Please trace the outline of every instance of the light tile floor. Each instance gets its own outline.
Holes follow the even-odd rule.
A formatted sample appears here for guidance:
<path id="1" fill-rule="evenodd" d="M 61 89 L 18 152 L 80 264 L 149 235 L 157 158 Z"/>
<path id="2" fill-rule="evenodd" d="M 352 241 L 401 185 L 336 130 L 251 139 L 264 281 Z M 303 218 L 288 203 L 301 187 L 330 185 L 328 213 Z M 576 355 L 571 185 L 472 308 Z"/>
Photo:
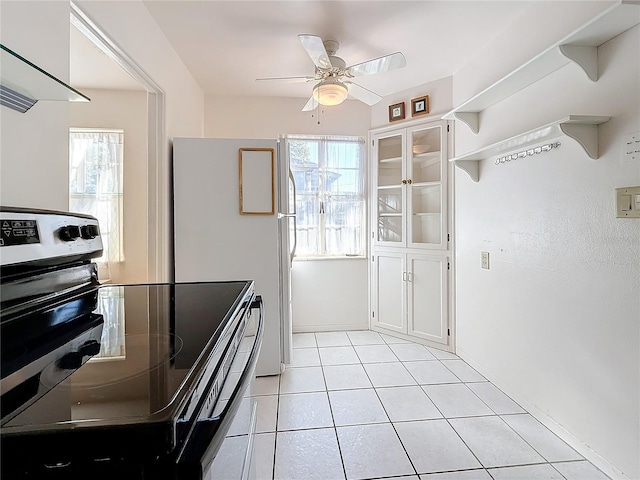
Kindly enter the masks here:
<path id="1" fill-rule="evenodd" d="M 371 331 L 294 334 L 293 362 L 281 376 L 258 377 L 255 393 L 258 402 L 257 433 L 255 441 L 255 473 L 260 480 L 283 479 L 301 480 L 368 479 L 392 478 L 406 480 L 490 480 L 527 479 L 605 480 L 606 476 L 497 388 L 455 355 Z"/>

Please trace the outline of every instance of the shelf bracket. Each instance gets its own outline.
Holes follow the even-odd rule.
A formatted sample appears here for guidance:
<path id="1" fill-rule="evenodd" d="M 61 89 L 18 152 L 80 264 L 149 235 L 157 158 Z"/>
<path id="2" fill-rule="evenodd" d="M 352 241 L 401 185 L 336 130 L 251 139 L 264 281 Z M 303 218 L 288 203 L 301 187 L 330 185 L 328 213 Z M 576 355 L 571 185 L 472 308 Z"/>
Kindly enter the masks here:
<path id="1" fill-rule="evenodd" d="M 598 78 L 597 47 L 591 46 L 569 45 L 559 45 L 559 49 L 560 53 L 581 67 L 591 81 L 597 82 Z"/>
<path id="2" fill-rule="evenodd" d="M 582 147 L 590 158 L 595 159 L 599 159 L 598 144 L 598 125 L 592 124 L 560 123 L 559 126 L 563 133 L 569 137 L 577 141 Z"/>
<path id="3" fill-rule="evenodd" d="M 476 112 L 455 112 L 451 115 L 457 120 L 459 120 L 467 125 L 471 129 L 473 133 L 477 134 L 479 131 L 479 114 Z"/>
<path id="4" fill-rule="evenodd" d="M 476 184 L 479 180 L 479 162 L 470 160 L 457 160 L 453 162 L 455 166 L 466 172 L 470 177 Z"/>

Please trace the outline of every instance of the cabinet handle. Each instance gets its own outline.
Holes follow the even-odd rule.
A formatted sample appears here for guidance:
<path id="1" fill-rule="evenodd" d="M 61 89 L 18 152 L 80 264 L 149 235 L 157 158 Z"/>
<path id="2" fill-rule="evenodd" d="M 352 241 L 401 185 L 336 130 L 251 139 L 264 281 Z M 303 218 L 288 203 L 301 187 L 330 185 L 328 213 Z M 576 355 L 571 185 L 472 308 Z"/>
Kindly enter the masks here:
<path id="1" fill-rule="evenodd" d="M 403 272 L 403 281 L 407 281 L 407 272 Z"/>
<path id="2" fill-rule="evenodd" d="M 412 272 L 408 272 L 407 275 L 407 280 L 408 282 L 412 282 L 413 280 L 413 276 Z"/>
<path id="3" fill-rule="evenodd" d="M 408 184 L 412 184 L 412 180 L 410 179 L 408 180 L 407 181 Z"/>
<path id="4" fill-rule="evenodd" d="M 402 184 L 405 185 L 407 184 L 407 180 L 402 180 Z"/>

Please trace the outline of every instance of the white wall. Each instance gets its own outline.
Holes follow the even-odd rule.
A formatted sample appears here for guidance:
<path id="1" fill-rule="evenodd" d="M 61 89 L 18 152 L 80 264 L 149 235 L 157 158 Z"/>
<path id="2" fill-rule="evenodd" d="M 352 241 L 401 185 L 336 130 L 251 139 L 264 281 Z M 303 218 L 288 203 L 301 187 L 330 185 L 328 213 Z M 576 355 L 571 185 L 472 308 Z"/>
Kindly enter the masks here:
<path id="1" fill-rule="evenodd" d="M 0 107 L 0 205 L 68 210 L 68 102 L 41 101 L 24 114 L 5 107 Z M 69 78 L 69 2 L 2 2 L 0 4 L 0 40 L 2 44 L 66 83 Z"/>
<path id="2" fill-rule="evenodd" d="M 85 128 L 108 128 L 124 130 L 123 197 L 123 236 L 124 262 L 111 267 L 110 271 L 112 283 L 143 283 L 147 281 L 147 217 L 148 213 L 147 202 L 147 93 L 143 91 L 126 91 L 85 89 L 82 91 L 92 99 L 90 103 L 70 103 L 70 126 Z"/>
<path id="3" fill-rule="evenodd" d="M 351 135 L 366 136 L 369 128 L 369 117 L 370 107 L 360 101 L 348 100 L 337 106 L 324 108 L 319 117 L 320 125 L 315 112 L 301 112 L 307 100 L 302 98 L 278 97 L 226 97 L 207 95 L 205 101 L 205 136 L 221 138 L 277 138 L 279 134 Z"/>
<path id="4" fill-rule="evenodd" d="M 292 271 L 292 292 L 293 326 L 294 332 L 306 332 L 348 330 L 364 330 L 369 329 L 367 263 L 367 259 L 332 259 L 328 260 L 294 260 Z"/>
<path id="5" fill-rule="evenodd" d="M 279 134 L 330 134 L 366 136 L 369 128 L 370 108 L 361 102 L 348 100 L 336 107 L 327 107 L 321 115 L 319 124 L 311 112 L 300 112 L 306 99 L 296 98 L 255 98 L 207 96 L 205 102 L 205 136 L 219 138 L 277 138 Z M 294 260 L 292 271 L 292 291 L 293 325 L 294 331 L 313 331 L 339 329 L 368 329 L 367 259 L 349 259 L 317 260 L 309 261 Z M 333 299 L 330 303 L 325 299 Z"/>
<path id="6" fill-rule="evenodd" d="M 640 164 L 622 157 L 622 137 L 640 130 L 640 27 L 636 27 L 598 48 L 600 80 L 592 84 L 578 67 L 570 64 L 480 114 L 480 133 L 475 137 L 464 124 L 456 125 L 456 147 L 460 154 L 573 114 L 611 115 L 613 119 L 599 128 L 600 158 L 592 161 L 574 141 L 563 136 L 559 150 L 497 166 L 489 159 L 480 163 L 480 183 L 473 183 L 465 173 L 456 169 L 457 291 L 457 345 L 459 354 L 556 431 L 576 445 L 583 454 L 615 478 L 640 478 L 639 456 L 640 354 L 640 280 L 640 220 L 615 219 L 614 188 L 640 184 Z M 506 68 L 501 59 L 510 57 L 524 43 L 508 36 L 500 37 L 475 60 L 476 66 L 464 69 L 454 77 L 454 93 L 459 84 L 470 94 L 486 88 L 477 64 L 487 71 Z M 530 15 L 510 28 L 533 42 L 542 20 Z M 480 251 L 490 252 L 491 270 L 480 269 Z M 576 16 L 564 15 L 568 25 L 576 23 Z M 595 4 L 584 4 L 584 12 L 591 14 Z"/>

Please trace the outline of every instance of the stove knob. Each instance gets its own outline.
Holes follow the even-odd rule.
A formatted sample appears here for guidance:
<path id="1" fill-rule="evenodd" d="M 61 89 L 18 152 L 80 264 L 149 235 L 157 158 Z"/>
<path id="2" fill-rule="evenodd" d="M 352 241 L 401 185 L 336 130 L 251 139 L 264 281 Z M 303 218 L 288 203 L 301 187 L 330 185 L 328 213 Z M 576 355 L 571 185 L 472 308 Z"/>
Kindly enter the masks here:
<path id="1" fill-rule="evenodd" d="M 92 239 L 98 236 L 99 234 L 99 229 L 97 225 L 86 225 L 81 227 L 80 226 L 81 237 L 84 239 Z"/>
<path id="2" fill-rule="evenodd" d="M 89 340 L 80 347 L 79 351 L 82 355 L 87 356 L 92 356 L 97 355 L 100 351 L 101 346 L 99 342 L 95 340 Z"/>
<path id="3" fill-rule="evenodd" d="M 58 368 L 66 370 L 73 370 L 77 369 L 82 365 L 82 361 L 83 355 L 79 352 L 70 352 L 57 360 L 56 365 Z"/>
<path id="4" fill-rule="evenodd" d="M 73 241 L 80 237 L 80 229 L 78 226 L 71 225 L 65 226 L 60 228 L 59 233 L 59 237 L 61 240 L 66 242 Z"/>

